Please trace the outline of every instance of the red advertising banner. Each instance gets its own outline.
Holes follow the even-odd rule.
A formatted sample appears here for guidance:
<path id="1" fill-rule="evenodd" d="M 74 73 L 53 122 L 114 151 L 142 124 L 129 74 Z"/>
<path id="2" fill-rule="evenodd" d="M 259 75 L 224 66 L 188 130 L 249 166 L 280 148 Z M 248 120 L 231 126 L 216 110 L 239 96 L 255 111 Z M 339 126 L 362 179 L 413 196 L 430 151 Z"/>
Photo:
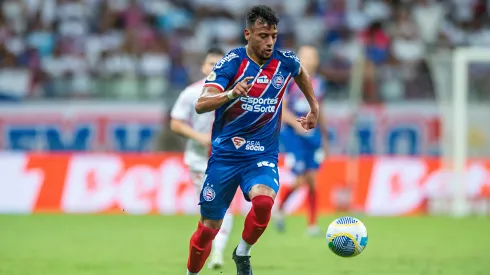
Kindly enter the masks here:
<path id="1" fill-rule="evenodd" d="M 2 153 L 0 157 L 0 169 L 2 176 L 0 183 L 0 213 L 24 213 L 47 212 L 72 213 L 110 213 L 145 214 L 156 213 L 165 215 L 198 213 L 197 198 L 187 169 L 182 160 L 182 154 L 97 154 L 91 153 L 69 154 L 46 154 Z M 330 213 L 341 209 L 342 205 L 340 198 L 346 186 L 350 186 L 350 196 L 354 209 L 370 215 L 404 215 L 425 213 L 427 198 L 447 195 L 452 192 L 452 173 L 440 168 L 440 163 L 438 159 L 384 157 L 378 158 L 360 158 L 356 166 L 354 178 L 346 158 L 330 158 L 324 162 L 318 174 L 319 209 L 321 213 Z M 490 194 L 490 160 L 475 160 L 469 162 L 466 174 L 466 190 L 468 197 L 484 196 Z M 302 213 L 306 200 L 306 188 L 298 191 L 287 204 L 287 211 L 291 213 Z M 240 189 L 230 209 L 236 213 L 246 213 L 250 206 L 243 198 Z M 288 188 L 294 178 L 281 160 L 280 167 L 281 189 Z"/>

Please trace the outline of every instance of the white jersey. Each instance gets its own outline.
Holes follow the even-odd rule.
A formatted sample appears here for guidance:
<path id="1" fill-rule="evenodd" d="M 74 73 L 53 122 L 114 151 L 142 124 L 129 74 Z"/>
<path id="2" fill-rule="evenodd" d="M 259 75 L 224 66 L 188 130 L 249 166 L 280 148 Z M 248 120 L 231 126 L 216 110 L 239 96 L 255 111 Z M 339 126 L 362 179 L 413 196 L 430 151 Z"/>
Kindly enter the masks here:
<path id="1" fill-rule="evenodd" d="M 204 81 L 204 79 L 202 79 L 184 89 L 180 94 L 171 112 L 171 118 L 181 120 L 186 122 L 195 130 L 201 133 L 210 133 L 214 119 L 214 112 L 209 112 L 201 114 L 197 114 L 195 110 L 195 105 L 202 92 Z M 207 166 L 208 157 L 210 148 L 201 146 L 197 141 L 188 139 L 184 155 L 184 161 L 191 171 L 204 173 Z"/>

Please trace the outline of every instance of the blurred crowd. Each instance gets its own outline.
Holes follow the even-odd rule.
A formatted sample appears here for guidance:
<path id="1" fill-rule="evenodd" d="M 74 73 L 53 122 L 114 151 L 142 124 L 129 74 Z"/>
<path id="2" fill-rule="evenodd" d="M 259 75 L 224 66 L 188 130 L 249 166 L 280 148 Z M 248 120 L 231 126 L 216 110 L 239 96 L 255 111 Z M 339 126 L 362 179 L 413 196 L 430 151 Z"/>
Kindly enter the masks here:
<path id="1" fill-rule="evenodd" d="M 435 97 L 431 68 L 427 61 L 429 55 L 463 45 L 490 47 L 490 1 L 482 0 L 233 0 L 3 0 L 0 15 L 0 99 L 9 100 L 51 98 L 155 99 L 173 96 L 190 83 L 200 78 L 199 62 L 208 46 L 219 45 L 226 50 L 244 44 L 243 33 L 246 9 L 255 4 L 266 4 L 274 6 L 281 18 L 278 48 L 294 49 L 303 44 L 313 44 L 322 51 L 320 74 L 329 81 L 329 98 L 346 98 L 349 85 L 351 68 L 362 52 L 366 58 L 363 67 L 363 98 L 370 102 L 411 99 L 430 99 Z"/>

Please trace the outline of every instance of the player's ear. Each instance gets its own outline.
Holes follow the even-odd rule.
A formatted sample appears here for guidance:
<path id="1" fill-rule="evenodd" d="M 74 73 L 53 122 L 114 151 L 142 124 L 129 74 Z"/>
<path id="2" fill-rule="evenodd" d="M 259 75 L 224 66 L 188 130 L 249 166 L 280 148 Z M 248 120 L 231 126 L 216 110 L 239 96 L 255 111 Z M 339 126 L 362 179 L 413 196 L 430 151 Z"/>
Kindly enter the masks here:
<path id="1" fill-rule="evenodd" d="M 244 31 L 244 36 L 247 41 L 249 41 L 249 40 L 251 33 L 247 27 Z"/>

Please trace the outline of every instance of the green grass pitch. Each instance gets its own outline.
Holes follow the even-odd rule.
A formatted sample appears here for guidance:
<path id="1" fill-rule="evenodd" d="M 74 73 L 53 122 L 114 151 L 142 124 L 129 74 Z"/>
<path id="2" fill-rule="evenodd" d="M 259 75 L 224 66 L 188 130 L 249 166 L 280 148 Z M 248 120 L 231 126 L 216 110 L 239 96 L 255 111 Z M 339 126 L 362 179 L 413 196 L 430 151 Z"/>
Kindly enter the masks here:
<path id="1" fill-rule="evenodd" d="M 11 216 L 0 216 L 0 275 L 174 275 L 185 274 L 187 257 L 188 241 L 197 223 L 197 217 L 179 216 L 70 215 L 51 215 Z M 310 238 L 304 234 L 304 217 L 290 217 L 286 234 L 277 234 L 272 224 L 252 251 L 252 264 L 256 275 L 277 275 L 281 274 L 302 275 L 348 274 L 357 275 L 465 275 L 490 274 L 490 219 L 477 217 L 460 219 L 433 217 L 378 218 L 372 217 L 360 217 L 367 227 L 369 236 L 368 246 L 362 255 L 354 258 L 340 258 L 329 251 L 324 238 Z M 228 246 L 226 266 L 222 271 L 202 270 L 201 275 L 224 274 L 236 274 L 231 257 L 231 252 L 239 240 L 243 222 L 243 216 L 235 219 L 235 227 Z M 322 217 L 321 224 L 325 228 L 334 217 Z"/>

